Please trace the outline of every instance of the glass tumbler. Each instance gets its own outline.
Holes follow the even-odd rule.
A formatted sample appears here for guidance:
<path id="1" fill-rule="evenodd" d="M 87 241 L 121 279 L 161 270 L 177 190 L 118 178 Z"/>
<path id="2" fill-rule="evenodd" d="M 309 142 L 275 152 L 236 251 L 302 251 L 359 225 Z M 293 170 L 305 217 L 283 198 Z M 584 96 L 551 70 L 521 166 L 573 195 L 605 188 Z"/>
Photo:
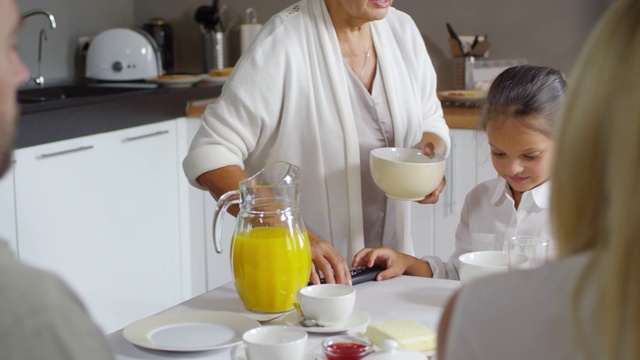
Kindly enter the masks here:
<path id="1" fill-rule="evenodd" d="M 509 270 L 526 269 L 536 268 L 544 264 L 548 259 L 549 254 L 550 240 L 539 236 L 517 236 L 509 239 L 508 248 Z"/>

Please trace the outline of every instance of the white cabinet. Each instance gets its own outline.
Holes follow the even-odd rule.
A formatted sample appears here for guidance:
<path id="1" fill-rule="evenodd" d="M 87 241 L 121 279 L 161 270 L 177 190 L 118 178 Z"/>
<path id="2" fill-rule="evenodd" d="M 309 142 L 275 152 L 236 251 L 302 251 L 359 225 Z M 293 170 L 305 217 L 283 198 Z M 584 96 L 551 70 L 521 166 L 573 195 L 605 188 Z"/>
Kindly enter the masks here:
<path id="1" fill-rule="evenodd" d="M 10 248 L 17 254 L 16 212 L 15 203 L 14 177 L 13 164 L 0 180 L 0 239 L 8 243 Z"/>
<path id="2" fill-rule="evenodd" d="M 21 260 L 57 273 L 76 291 L 105 332 L 114 331 L 137 319 L 150 315 L 183 300 L 178 179 L 184 175 L 178 172 L 176 121 L 168 121 L 159 123 L 16 150 L 15 184 L 17 211 L 18 248 Z"/>
<path id="3" fill-rule="evenodd" d="M 490 158 L 490 154 L 486 134 L 475 130 L 463 129 L 450 129 L 451 147 L 450 154 L 447 160 L 447 167 L 445 173 L 447 184 L 437 204 L 433 205 L 433 239 L 430 253 L 447 260 L 455 249 L 455 232 L 460 219 L 460 215 L 467 193 L 477 184 L 496 176 Z"/>
<path id="4" fill-rule="evenodd" d="M 215 205 L 214 199 L 208 192 L 197 189 L 189 184 L 180 168 L 180 181 L 181 199 L 186 199 L 187 203 L 182 206 L 188 210 L 189 217 L 183 220 L 189 230 L 183 234 L 192 244 L 190 248 L 193 249 L 192 260 L 192 281 L 195 287 L 194 291 L 198 293 L 213 289 L 232 280 L 230 261 L 230 245 L 235 223 L 235 218 L 227 213 L 222 216 L 222 241 L 223 253 L 219 254 L 215 251 L 212 238 L 212 218 Z M 201 123 L 200 118 L 182 118 L 178 120 L 179 140 L 179 159 L 182 160 L 187 154 L 189 145 Z"/>

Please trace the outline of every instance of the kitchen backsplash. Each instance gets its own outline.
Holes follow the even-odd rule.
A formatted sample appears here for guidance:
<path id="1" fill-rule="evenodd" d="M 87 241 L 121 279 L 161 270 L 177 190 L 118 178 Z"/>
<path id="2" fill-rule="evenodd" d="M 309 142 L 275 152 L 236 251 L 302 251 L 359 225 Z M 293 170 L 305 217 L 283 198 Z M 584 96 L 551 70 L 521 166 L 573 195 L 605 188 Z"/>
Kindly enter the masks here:
<path id="1" fill-rule="evenodd" d="M 439 89 L 450 89 L 453 79 L 453 65 L 447 40 L 446 21 L 455 24 L 456 30 L 463 34 L 474 34 L 480 32 L 490 34 L 491 46 L 490 59 L 521 58 L 527 59 L 529 63 L 550 65 L 569 73 L 585 37 L 611 0 L 569 0 L 537 2 L 500 0 L 459 0 L 451 1 L 429 0 L 395 0 L 394 6 L 410 14 L 420 29 L 437 72 Z M 139 27 L 152 17 L 162 17 L 172 25 L 174 33 L 175 69 L 182 72 L 200 72 L 203 66 L 203 36 L 194 19 L 195 10 L 202 5 L 211 5 L 210 0 L 67 0 L 63 2 L 56 0 L 16 0 L 21 12 L 37 8 L 46 8 L 54 14 L 58 23 L 58 30 L 47 29 L 48 38 L 43 47 L 42 74 L 51 81 L 73 78 L 75 74 L 75 63 L 78 38 L 82 36 L 91 36 L 111 27 Z M 264 23 L 276 12 L 295 2 L 290 0 L 222 0 L 219 4 L 227 6 L 226 13 L 228 22 L 236 25 L 227 35 L 229 63 L 233 64 L 240 55 L 240 37 L 237 25 L 242 21 L 246 8 L 253 7 L 257 12 L 259 22 Z M 38 32 L 46 25 L 46 17 L 30 17 L 25 23 L 19 41 L 20 53 L 31 71 L 36 73 L 37 65 Z"/>

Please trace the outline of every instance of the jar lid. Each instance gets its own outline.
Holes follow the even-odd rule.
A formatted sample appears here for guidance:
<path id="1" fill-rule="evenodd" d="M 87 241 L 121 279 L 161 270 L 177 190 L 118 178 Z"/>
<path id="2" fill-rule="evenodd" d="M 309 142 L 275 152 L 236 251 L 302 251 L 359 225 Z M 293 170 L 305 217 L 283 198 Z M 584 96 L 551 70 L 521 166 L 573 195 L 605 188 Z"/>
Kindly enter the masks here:
<path id="1" fill-rule="evenodd" d="M 396 341 L 389 339 L 382 341 L 381 348 L 382 350 L 370 354 L 363 359 L 366 360 L 424 360 L 425 356 L 421 353 L 413 350 L 407 349 L 398 348 L 398 345 Z"/>

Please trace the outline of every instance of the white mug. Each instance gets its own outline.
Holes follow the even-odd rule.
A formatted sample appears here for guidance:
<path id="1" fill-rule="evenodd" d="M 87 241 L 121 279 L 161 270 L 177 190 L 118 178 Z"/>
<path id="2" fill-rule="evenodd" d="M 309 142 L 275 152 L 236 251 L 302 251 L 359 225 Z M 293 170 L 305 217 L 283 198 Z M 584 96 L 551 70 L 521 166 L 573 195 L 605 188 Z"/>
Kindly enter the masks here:
<path id="1" fill-rule="evenodd" d="M 319 325 L 327 327 L 333 327 L 342 326 L 349 318 L 353 312 L 355 306 L 356 292 L 352 286 L 337 284 L 320 284 L 301 288 L 296 295 L 302 312 L 307 319 L 315 320 Z"/>
<path id="2" fill-rule="evenodd" d="M 274 325 L 270 325 L 248 330 L 243 335 L 243 343 L 233 348 L 232 355 L 232 359 L 242 359 L 241 354 L 244 354 L 244 359 L 253 360 L 303 360 L 305 357 L 305 352 L 308 335 L 303 329 L 294 326 Z"/>

